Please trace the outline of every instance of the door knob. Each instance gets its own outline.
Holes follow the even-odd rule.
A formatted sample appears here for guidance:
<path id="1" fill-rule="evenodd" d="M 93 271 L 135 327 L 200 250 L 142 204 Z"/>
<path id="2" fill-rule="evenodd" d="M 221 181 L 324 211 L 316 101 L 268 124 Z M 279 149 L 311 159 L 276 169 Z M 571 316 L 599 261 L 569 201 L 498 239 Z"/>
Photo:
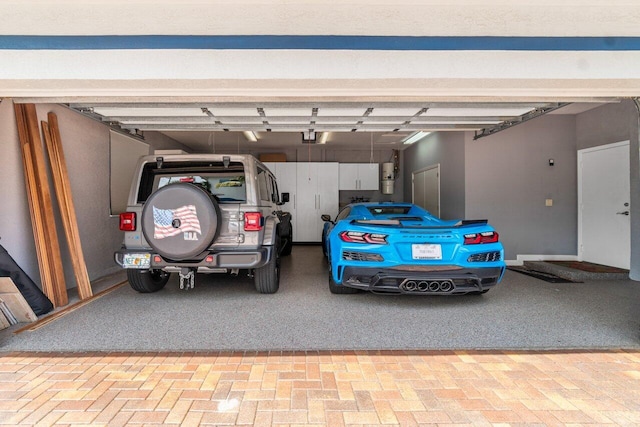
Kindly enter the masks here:
<path id="1" fill-rule="evenodd" d="M 630 212 L 628 211 L 624 211 L 622 212 L 618 212 L 615 214 L 629 216 L 630 214 Z"/>

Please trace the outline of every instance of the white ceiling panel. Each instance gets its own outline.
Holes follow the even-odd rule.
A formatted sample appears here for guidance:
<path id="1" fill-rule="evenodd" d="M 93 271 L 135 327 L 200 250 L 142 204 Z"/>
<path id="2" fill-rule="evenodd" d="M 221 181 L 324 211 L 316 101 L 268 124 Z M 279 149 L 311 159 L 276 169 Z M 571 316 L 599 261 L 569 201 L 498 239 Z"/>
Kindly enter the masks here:
<path id="1" fill-rule="evenodd" d="M 274 117 L 267 117 L 268 123 L 271 124 L 306 124 L 307 126 L 310 124 L 311 118 L 309 117 L 283 117 L 281 118 L 276 116 Z"/>
<path id="2" fill-rule="evenodd" d="M 519 107 L 517 108 L 431 108 L 422 116 L 519 116 L 528 112 L 534 109 L 534 107 Z"/>
<path id="3" fill-rule="evenodd" d="M 372 112 L 368 116 L 400 116 L 409 118 L 415 115 L 422 110 L 419 108 L 374 108 Z"/>
<path id="4" fill-rule="evenodd" d="M 113 108 L 105 107 L 93 107 L 94 112 L 103 116 L 113 117 L 134 116 L 154 117 L 167 116 L 185 116 L 204 117 L 207 115 L 199 108 L 146 108 L 128 107 L 124 108 L 120 107 Z"/>
<path id="5" fill-rule="evenodd" d="M 265 107 L 264 110 L 265 116 L 269 117 L 282 116 L 291 116 L 312 117 L 312 108 L 281 108 Z"/>
<path id="6" fill-rule="evenodd" d="M 209 111 L 216 116 L 253 116 L 260 117 L 259 112 L 258 114 L 257 108 L 219 108 L 214 106 L 212 107 L 208 107 Z"/>
<path id="7" fill-rule="evenodd" d="M 367 112 L 367 107 L 349 108 L 334 108 L 330 107 L 326 108 L 322 107 L 318 107 L 317 117 L 328 116 L 334 116 L 357 117 L 361 117 Z"/>

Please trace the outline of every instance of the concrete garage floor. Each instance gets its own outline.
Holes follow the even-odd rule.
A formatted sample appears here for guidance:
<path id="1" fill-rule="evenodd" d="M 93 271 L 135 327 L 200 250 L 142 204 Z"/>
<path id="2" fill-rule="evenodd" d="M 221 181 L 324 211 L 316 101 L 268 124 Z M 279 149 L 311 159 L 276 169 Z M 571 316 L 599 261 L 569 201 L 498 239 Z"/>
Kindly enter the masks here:
<path id="1" fill-rule="evenodd" d="M 428 350 L 457 349 L 573 349 L 640 348 L 640 283 L 627 280 L 554 284 L 509 271 L 498 286 L 483 296 L 419 297 L 367 294 L 331 295 L 327 285 L 327 266 L 319 246 L 295 246 L 292 255 L 283 259 L 280 291 L 273 295 L 260 295 L 254 289 L 252 279 L 219 275 L 201 276 L 194 290 L 179 291 L 176 277 L 161 293 L 141 295 L 126 285 L 36 330 L 16 334 L 6 331 L 0 333 L 0 351 L 160 351 L 265 350 L 357 350 L 415 349 Z"/>

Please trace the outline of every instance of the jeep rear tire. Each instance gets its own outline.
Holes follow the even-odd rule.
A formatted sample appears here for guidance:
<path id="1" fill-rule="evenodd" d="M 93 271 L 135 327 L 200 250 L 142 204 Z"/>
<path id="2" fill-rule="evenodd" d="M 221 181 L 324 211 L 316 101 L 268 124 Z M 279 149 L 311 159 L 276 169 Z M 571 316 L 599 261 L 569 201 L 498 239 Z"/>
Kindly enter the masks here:
<path id="1" fill-rule="evenodd" d="M 284 245 L 282 249 L 281 255 L 283 256 L 287 256 L 291 254 L 293 245 L 293 232 L 291 224 L 289 226 L 289 232 L 286 236 L 286 242 Z"/>
<path id="2" fill-rule="evenodd" d="M 278 252 L 279 248 L 277 246 L 271 254 L 271 257 L 267 264 L 254 270 L 254 284 L 257 291 L 264 294 L 272 294 L 277 292 L 279 288 L 280 272 L 280 258 Z"/>
<path id="3" fill-rule="evenodd" d="M 142 212 L 141 224 L 144 237 L 151 247 L 160 255 L 170 260 L 185 260 L 192 259 L 206 250 L 215 240 L 220 232 L 221 218 L 221 213 L 217 202 L 213 196 L 203 189 L 190 183 L 174 183 L 161 188 L 152 194 L 146 202 Z"/>
<path id="4" fill-rule="evenodd" d="M 161 270 L 146 270 L 128 269 L 127 274 L 128 280 L 131 287 L 138 292 L 143 293 L 151 293 L 156 292 L 164 288 L 171 275 Z"/>

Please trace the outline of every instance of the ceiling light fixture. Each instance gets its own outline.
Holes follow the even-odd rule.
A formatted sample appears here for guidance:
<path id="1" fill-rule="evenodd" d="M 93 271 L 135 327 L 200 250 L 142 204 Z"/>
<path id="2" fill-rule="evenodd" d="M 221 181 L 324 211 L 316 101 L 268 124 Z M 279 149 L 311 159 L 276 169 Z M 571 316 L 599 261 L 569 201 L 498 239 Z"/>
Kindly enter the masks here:
<path id="1" fill-rule="evenodd" d="M 252 131 L 243 131 L 243 133 L 246 139 L 251 142 L 257 142 L 258 140 L 258 138 L 256 134 Z"/>
<path id="2" fill-rule="evenodd" d="M 431 133 L 431 132 L 418 131 L 413 133 L 403 140 L 403 144 L 412 144 L 425 137 Z"/>
<path id="3" fill-rule="evenodd" d="M 326 144 L 327 141 L 329 136 L 330 132 L 322 132 L 321 136 L 318 143 L 321 144 Z"/>

